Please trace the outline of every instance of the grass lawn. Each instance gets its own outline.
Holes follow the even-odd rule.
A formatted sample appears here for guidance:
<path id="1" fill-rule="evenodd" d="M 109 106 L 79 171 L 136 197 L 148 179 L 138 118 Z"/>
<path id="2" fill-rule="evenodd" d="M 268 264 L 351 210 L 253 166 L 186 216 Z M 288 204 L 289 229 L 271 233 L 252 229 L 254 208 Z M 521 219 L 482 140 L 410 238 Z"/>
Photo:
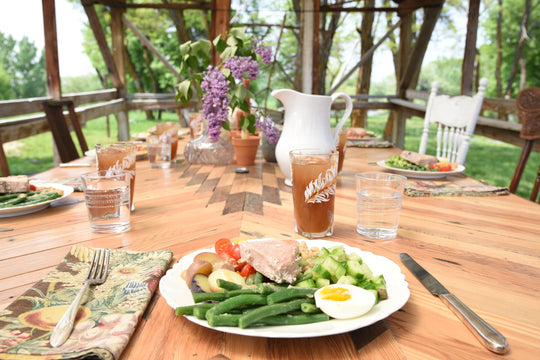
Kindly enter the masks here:
<path id="1" fill-rule="evenodd" d="M 521 148 L 484 137 L 475 135 L 471 141 L 467 158 L 465 173 L 469 176 L 486 181 L 493 185 L 506 187 L 510 184 L 516 165 L 521 153 Z M 49 132 L 18 141 L 4 144 L 10 170 L 13 175 L 24 174 L 30 175 L 54 167 L 53 159 L 52 138 Z M 111 143 L 116 141 L 117 130 L 115 116 L 110 116 L 110 137 L 107 136 L 106 127 L 106 119 L 102 118 L 90 121 L 83 130 L 89 147 L 93 148 L 95 143 Z M 130 125 L 130 134 L 142 133 L 159 122 L 170 121 L 177 121 L 177 113 L 163 112 L 160 120 L 147 120 L 144 111 L 133 111 L 129 113 Z M 533 152 L 530 156 L 517 193 L 522 197 L 529 198 L 540 161 L 540 153 Z M 414 117 L 407 121 L 405 144 L 405 150 L 418 151 L 423 124 L 423 119 Z M 387 116 L 385 112 L 369 115 L 367 128 L 382 136 Z M 428 144 L 428 153 L 435 154 L 435 139 Z M 73 135 L 75 143 L 79 143 Z"/>

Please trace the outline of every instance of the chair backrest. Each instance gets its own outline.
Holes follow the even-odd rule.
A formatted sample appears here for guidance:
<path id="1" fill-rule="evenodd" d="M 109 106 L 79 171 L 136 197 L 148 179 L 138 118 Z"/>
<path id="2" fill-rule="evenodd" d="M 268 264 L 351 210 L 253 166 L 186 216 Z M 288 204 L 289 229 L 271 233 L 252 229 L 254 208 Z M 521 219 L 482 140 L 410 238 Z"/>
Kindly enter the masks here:
<path id="1" fill-rule="evenodd" d="M 451 162 L 455 162 L 461 165 L 465 164 L 467 154 L 470 140 L 475 128 L 481 109 L 485 90 L 488 82 L 488 78 L 481 78 L 480 85 L 477 94 L 473 96 L 459 96 L 437 95 L 438 85 L 437 81 L 433 83 L 426 110 L 423 133 L 421 139 L 419 153 L 425 155 L 428 142 L 430 126 L 433 123 L 437 123 L 437 147 L 436 156 L 440 158 L 446 158 Z"/>
<path id="2" fill-rule="evenodd" d="M 79 154 L 70 134 L 70 129 L 63 112 L 64 106 L 68 108 L 71 124 L 76 134 L 83 154 L 89 150 L 85 139 L 76 113 L 74 109 L 74 103 L 70 100 L 44 100 L 42 103 L 44 108 L 50 129 L 58 151 L 58 154 L 62 162 L 68 162 L 81 157 Z"/>
<path id="3" fill-rule="evenodd" d="M 540 139 L 540 88 L 532 87 L 523 89 L 519 92 L 516 98 L 516 104 L 518 111 L 518 116 L 521 121 L 522 125 L 520 136 L 524 141 L 523 148 L 509 187 L 510 192 L 515 193 L 519 184 L 535 140 Z M 540 166 L 537 175 L 531 195 L 530 200 L 535 201 L 540 184 Z"/>

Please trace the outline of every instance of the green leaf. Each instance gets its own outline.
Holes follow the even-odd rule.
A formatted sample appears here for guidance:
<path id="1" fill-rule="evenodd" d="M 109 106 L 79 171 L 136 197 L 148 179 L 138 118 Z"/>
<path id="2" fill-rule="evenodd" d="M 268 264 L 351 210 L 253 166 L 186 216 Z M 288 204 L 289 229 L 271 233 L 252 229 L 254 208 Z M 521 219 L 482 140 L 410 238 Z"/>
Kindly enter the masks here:
<path id="1" fill-rule="evenodd" d="M 228 131 L 230 131 L 230 124 L 229 120 L 225 120 L 227 121 L 222 122 L 222 128 Z"/>
<path id="2" fill-rule="evenodd" d="M 188 55 L 191 48 L 191 41 L 188 41 L 180 45 L 180 54 L 183 56 Z"/>
<path id="3" fill-rule="evenodd" d="M 227 47 L 227 42 L 223 40 L 220 38 L 219 38 L 214 41 L 214 45 L 216 49 L 217 52 L 220 53 L 224 51 Z"/>
<path id="4" fill-rule="evenodd" d="M 212 43 L 208 40 L 204 39 L 200 39 L 202 40 L 199 40 L 200 46 L 200 51 L 205 53 L 210 54 L 211 49 L 212 47 Z"/>
<path id="5" fill-rule="evenodd" d="M 190 56 L 186 61 L 189 67 L 195 71 L 199 71 L 199 63 L 197 57 L 193 56 Z"/>

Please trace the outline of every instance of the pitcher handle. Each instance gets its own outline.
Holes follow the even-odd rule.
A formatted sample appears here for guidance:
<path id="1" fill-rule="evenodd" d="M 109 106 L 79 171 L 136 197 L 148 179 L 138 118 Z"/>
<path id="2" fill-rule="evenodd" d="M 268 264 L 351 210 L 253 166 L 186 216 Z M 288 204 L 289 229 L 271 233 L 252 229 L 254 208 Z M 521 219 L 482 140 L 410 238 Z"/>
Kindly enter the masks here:
<path id="1" fill-rule="evenodd" d="M 339 137 L 339 133 L 341 129 L 346 121 L 350 116 L 352 112 L 353 107 L 351 97 L 345 93 L 341 92 L 339 92 L 331 95 L 332 103 L 338 98 L 343 98 L 345 101 L 345 105 L 346 105 L 344 114 L 336 126 L 334 130 L 333 137 L 334 144 L 337 144 Z"/>

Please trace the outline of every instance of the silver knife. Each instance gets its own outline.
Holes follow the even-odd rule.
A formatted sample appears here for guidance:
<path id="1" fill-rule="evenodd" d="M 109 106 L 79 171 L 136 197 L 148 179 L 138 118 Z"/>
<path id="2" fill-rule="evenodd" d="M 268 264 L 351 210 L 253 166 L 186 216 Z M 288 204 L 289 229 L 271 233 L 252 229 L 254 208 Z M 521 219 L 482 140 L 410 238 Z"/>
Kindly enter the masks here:
<path id="1" fill-rule="evenodd" d="M 449 307 L 485 347 L 491 351 L 500 354 L 505 353 L 508 349 L 508 344 L 507 339 L 464 304 L 454 295 L 447 290 L 441 283 L 414 260 L 411 256 L 406 253 L 401 253 L 400 258 L 406 266 L 421 282 L 433 295 L 439 296 L 444 303 Z"/>

